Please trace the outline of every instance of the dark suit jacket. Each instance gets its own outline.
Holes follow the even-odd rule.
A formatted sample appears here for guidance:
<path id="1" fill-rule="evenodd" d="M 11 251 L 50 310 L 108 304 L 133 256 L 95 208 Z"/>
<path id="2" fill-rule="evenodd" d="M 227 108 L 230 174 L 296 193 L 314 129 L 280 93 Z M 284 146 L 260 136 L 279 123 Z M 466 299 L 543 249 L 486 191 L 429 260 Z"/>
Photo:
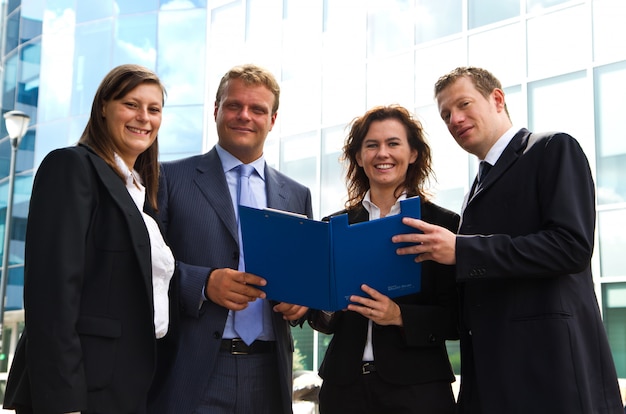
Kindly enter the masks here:
<path id="1" fill-rule="evenodd" d="M 23 406 L 32 408 L 35 413 L 58 413 L 74 411 L 120 414 L 144 412 L 147 394 L 155 368 L 155 336 L 154 332 L 150 240 L 142 217 L 119 176 L 99 157 L 84 146 L 54 150 L 42 161 L 34 181 L 26 235 L 24 296 L 26 329 L 20 340 L 7 385 L 5 407 Z"/>
<path id="2" fill-rule="evenodd" d="M 151 405 L 150 412 L 178 414 L 192 413 L 197 406 L 209 379 L 219 350 L 228 310 L 210 301 L 203 301 L 203 289 L 210 271 L 215 268 L 230 268 L 237 269 L 239 253 L 237 223 L 229 190 L 217 151 L 214 147 L 210 152 L 202 155 L 162 164 L 161 184 L 159 190 L 159 208 L 168 241 L 177 259 L 180 273 L 180 289 L 181 313 L 179 351 L 175 357 L 173 368 L 160 395 Z M 311 196 L 309 190 L 274 169 L 266 167 L 266 186 L 268 207 L 304 214 L 312 217 Z M 277 343 L 281 386 L 285 413 L 291 413 L 292 367 L 293 342 L 288 322 L 284 321 L 281 314 L 274 314 L 273 324 Z"/>
<path id="3" fill-rule="evenodd" d="M 457 276 L 460 285 L 462 313 L 461 345 L 462 379 L 460 398 L 460 413 L 545 413 L 590 414 L 623 412 L 614 365 L 594 292 L 590 264 L 594 243 L 595 214 L 593 181 L 587 159 L 576 140 L 563 133 L 533 134 L 523 129 L 516 134 L 486 178 L 483 186 L 469 201 L 462 216 L 462 223 L 456 244 Z"/>
<path id="4" fill-rule="evenodd" d="M 401 310 L 405 327 L 373 325 L 372 337 L 375 363 L 379 375 L 386 382 L 400 385 L 417 384 L 436 381 L 454 382 L 454 378 L 445 346 L 445 339 L 458 339 L 458 316 L 456 284 L 454 276 L 454 268 L 429 261 L 422 264 L 421 292 L 396 298 Z M 341 385 L 354 383 L 361 375 L 362 358 L 367 336 L 368 319 L 355 312 L 347 311 L 335 313 L 330 327 L 321 327 L 322 331 L 334 334 L 323 361 L 319 373 L 325 382 Z M 441 225 L 454 232 L 458 230 L 459 220 L 458 215 L 429 202 L 422 202 L 421 210 L 423 220 Z M 369 218 L 367 210 L 360 206 L 348 212 L 349 223 L 366 222 Z M 310 322 L 315 329 L 319 328 L 319 311 L 310 311 Z"/>

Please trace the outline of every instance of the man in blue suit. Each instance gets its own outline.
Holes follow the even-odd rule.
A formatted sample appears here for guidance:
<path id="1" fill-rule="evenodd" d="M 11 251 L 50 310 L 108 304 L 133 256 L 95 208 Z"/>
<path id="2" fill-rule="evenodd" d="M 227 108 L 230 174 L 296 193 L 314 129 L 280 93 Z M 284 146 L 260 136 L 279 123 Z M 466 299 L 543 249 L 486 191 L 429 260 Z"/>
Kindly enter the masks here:
<path id="1" fill-rule="evenodd" d="M 257 208 L 268 207 L 312 216 L 310 190 L 267 165 L 263 156 L 264 143 L 276 120 L 280 89 L 272 74 L 254 64 L 233 67 L 222 77 L 216 96 L 214 112 L 219 142 L 209 153 L 163 164 L 159 192 L 159 213 L 164 225 L 166 238 L 177 260 L 180 273 L 180 337 L 172 368 L 156 398 L 151 403 L 151 413 L 195 414 L 291 413 L 293 340 L 290 331 L 290 323 L 295 324 L 307 311 L 306 307 L 267 301 L 263 292 L 255 287 L 266 283 L 262 278 L 246 272 L 238 226 L 238 211 L 239 171 L 244 163 L 253 167 L 249 182 Z M 245 311 L 258 321 L 253 324 L 262 328 L 254 340 L 245 339 L 236 323 Z M 294 268 L 294 278 L 299 276 Z"/>
<path id="2" fill-rule="evenodd" d="M 417 261 L 433 260 L 445 264 L 455 264 L 460 297 L 461 385 L 458 405 L 460 414 L 557 414 L 621 414 L 622 408 L 615 367 L 595 296 L 591 270 L 595 223 L 594 184 L 587 158 L 576 140 L 566 133 L 532 133 L 511 123 L 500 82 L 488 70 L 472 67 L 460 67 L 441 77 L 435 86 L 435 95 L 441 117 L 458 145 L 492 168 L 482 167 L 466 199 L 458 235 L 438 226 L 411 219 L 404 222 L 424 232 L 393 237 L 395 241 L 413 242 L 417 244 L 399 249 L 401 254 L 418 254 Z"/>

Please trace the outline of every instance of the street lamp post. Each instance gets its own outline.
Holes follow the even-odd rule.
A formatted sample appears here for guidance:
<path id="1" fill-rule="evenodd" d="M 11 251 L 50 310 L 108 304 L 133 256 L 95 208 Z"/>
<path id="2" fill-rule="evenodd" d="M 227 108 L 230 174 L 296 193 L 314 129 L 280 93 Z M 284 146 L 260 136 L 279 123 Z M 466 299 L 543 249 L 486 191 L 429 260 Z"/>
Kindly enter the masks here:
<path id="1" fill-rule="evenodd" d="M 4 114 L 5 122 L 11 145 L 11 151 L 8 181 L 8 191 L 6 213 L 4 238 L 1 276 L 0 287 L 0 350 L 2 349 L 4 325 L 4 317 L 5 299 L 8 280 L 9 253 L 11 234 L 13 199 L 17 151 L 21 140 L 27 131 L 30 120 L 29 116 L 21 111 L 13 110 Z"/>

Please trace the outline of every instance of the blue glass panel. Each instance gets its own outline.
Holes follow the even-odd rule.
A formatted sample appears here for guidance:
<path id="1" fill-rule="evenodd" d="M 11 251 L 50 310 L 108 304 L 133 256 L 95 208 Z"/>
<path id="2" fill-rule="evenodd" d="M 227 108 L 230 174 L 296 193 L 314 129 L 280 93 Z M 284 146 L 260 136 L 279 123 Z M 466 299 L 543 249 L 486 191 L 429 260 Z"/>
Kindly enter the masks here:
<path id="1" fill-rule="evenodd" d="M 166 86 L 168 94 L 167 105 L 191 105 L 204 103 L 205 84 L 206 22 L 206 9 L 192 9 L 180 11 L 164 12 L 159 13 L 158 55 L 157 72 Z"/>
<path id="2" fill-rule="evenodd" d="M 124 16 L 117 19 L 115 29 L 115 36 L 113 48 L 113 66 L 128 63 L 137 63 L 152 69 L 156 68 L 156 47 L 157 25 L 157 13 L 153 13 L 129 16 Z"/>
<path id="3" fill-rule="evenodd" d="M 520 0 L 468 0 L 469 18 L 469 28 L 471 29 L 499 21 L 518 16 L 520 12 Z"/>
<path id="4" fill-rule="evenodd" d="M 21 2 L 21 0 L 8 0 L 7 10 L 7 14 L 9 14 L 13 11 L 18 7 L 20 6 Z"/>
<path id="5" fill-rule="evenodd" d="M 42 25 L 44 8 L 43 4 L 45 0 L 29 0 L 22 4 L 21 13 L 20 43 L 24 43 L 42 34 Z"/>
<path id="6" fill-rule="evenodd" d="M 25 110 L 25 107 L 30 107 L 30 110 L 26 111 L 31 117 L 31 123 L 37 123 L 36 119 L 40 81 L 39 76 L 40 72 L 41 46 L 41 42 L 35 42 L 24 46 L 20 50 L 20 72 L 18 82 L 19 87 L 18 90 L 17 101 L 20 105 L 20 110 Z"/>
<path id="7" fill-rule="evenodd" d="M 172 159 L 181 158 L 188 153 L 198 154 L 202 152 L 203 123 L 203 111 L 204 109 L 202 105 L 177 107 L 170 107 L 167 101 L 163 112 L 163 118 L 159 133 L 159 150 L 162 159 Z"/>
<path id="8" fill-rule="evenodd" d="M 570 0 L 527 0 L 527 12 L 538 12 L 545 8 L 549 7 L 569 1 Z"/>
<path id="9" fill-rule="evenodd" d="M 17 54 L 14 54 L 6 59 L 4 70 L 4 82 L 2 90 L 3 95 L 2 98 L 2 107 L 5 112 L 15 108 L 15 104 L 17 85 L 17 76 L 18 58 Z M 4 122 L 0 122 L 2 125 L 3 137 L 6 133 Z"/>
<path id="10" fill-rule="evenodd" d="M 18 11 L 7 17 L 6 24 L 6 32 L 5 49 L 5 53 L 8 53 L 14 50 L 18 46 L 19 32 L 19 23 L 20 15 Z"/>
<path id="11" fill-rule="evenodd" d="M 17 266 L 9 269 L 9 276 L 6 293 L 5 311 L 23 309 L 23 296 L 24 274 L 24 266 Z"/>
<path id="12" fill-rule="evenodd" d="M 595 89 L 596 121 L 595 126 L 596 130 L 597 182 L 597 198 L 600 205 L 616 203 L 624 203 L 626 199 L 626 156 L 626 143 L 623 137 L 623 101 L 626 94 L 626 61 L 595 68 Z"/>
<path id="13" fill-rule="evenodd" d="M 116 9 L 116 13 L 121 14 L 126 14 L 142 12 L 151 11 L 157 11 L 159 4 L 159 0 L 134 0 L 130 1 L 126 0 L 122 0 L 120 1 L 116 1 L 114 6 Z"/>
<path id="14" fill-rule="evenodd" d="M 462 31 L 462 0 L 420 0 L 418 3 L 415 16 L 416 20 L 416 42 L 421 43 L 456 33 Z"/>
<path id="15" fill-rule="evenodd" d="M 89 112 L 95 92 L 102 79 L 112 67 L 111 62 L 112 30 L 113 19 L 109 19 L 76 27 L 74 67 L 72 91 L 71 114 L 78 115 Z"/>
<path id="16" fill-rule="evenodd" d="M 206 0 L 188 0 L 184 1 L 176 0 L 161 0 L 161 4 L 160 9 L 163 10 L 176 10 L 194 8 L 206 8 L 207 2 Z"/>
<path id="17" fill-rule="evenodd" d="M 66 119 L 54 122 L 48 122 L 43 124 L 39 124 L 37 128 L 37 138 L 35 144 L 35 165 L 39 165 L 41 161 L 51 150 L 67 146 L 67 142 L 69 133 L 69 124 Z"/>
<path id="18" fill-rule="evenodd" d="M 77 0 L 75 9 L 76 11 L 76 19 L 77 23 L 85 22 L 105 18 L 114 15 L 113 0 Z"/>

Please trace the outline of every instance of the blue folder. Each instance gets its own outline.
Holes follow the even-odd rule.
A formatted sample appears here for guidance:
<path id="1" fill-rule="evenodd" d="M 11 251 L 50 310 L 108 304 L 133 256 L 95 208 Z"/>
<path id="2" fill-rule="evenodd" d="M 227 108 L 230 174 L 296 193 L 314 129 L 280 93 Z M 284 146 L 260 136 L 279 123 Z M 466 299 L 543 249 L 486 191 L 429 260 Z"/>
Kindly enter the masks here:
<path id="1" fill-rule="evenodd" d="M 401 256 L 396 254 L 396 249 L 402 246 L 391 241 L 393 235 L 418 231 L 401 223 L 402 217 L 421 218 L 420 197 L 414 197 L 400 202 L 401 214 L 349 225 L 347 214 L 332 217 L 329 222 L 318 221 L 278 210 L 239 207 L 246 271 L 267 279 L 267 285 L 261 288 L 265 291 L 268 299 L 307 306 L 311 308 L 332 311 L 346 309 L 351 295 L 367 296 L 359 286 L 366 284 L 391 298 L 419 292 L 421 279 L 421 264 L 414 261 L 415 256 L 409 255 Z"/>

